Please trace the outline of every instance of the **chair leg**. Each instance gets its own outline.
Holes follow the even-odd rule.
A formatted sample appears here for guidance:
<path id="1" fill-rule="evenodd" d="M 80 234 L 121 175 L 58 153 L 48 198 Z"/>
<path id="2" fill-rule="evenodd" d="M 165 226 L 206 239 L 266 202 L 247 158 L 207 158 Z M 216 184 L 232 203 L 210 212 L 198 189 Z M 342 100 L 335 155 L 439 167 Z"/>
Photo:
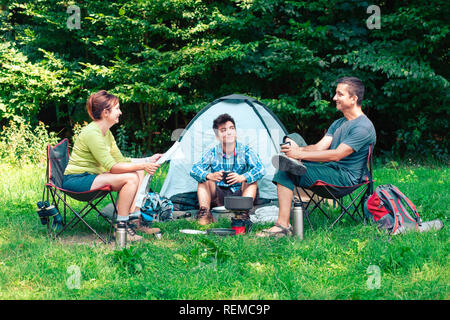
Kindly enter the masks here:
<path id="1" fill-rule="evenodd" d="M 109 193 L 112 204 L 113 202 L 114 209 L 113 216 L 111 220 L 113 222 L 116 221 L 117 217 L 117 208 L 116 203 L 113 196 L 112 192 Z M 109 236 L 109 242 L 111 242 L 113 235 L 114 224 L 112 223 L 111 223 L 110 227 Z"/>
<path id="2" fill-rule="evenodd" d="M 59 196 L 57 193 L 56 189 L 54 190 L 49 187 L 48 186 L 48 190 L 53 199 L 53 203 L 59 212 L 59 205 L 58 207 L 59 201 L 56 200 L 55 195 L 59 197 Z M 47 224 L 47 229 L 48 235 L 54 239 L 57 237 L 53 234 L 53 232 L 52 227 L 50 221 L 50 219 Z M 47 196 L 48 198 L 48 193 Z"/>
<path id="3" fill-rule="evenodd" d="M 356 222 L 357 221 L 354 216 L 356 212 L 361 219 L 361 216 L 358 209 L 363 200 L 363 196 L 367 191 L 367 189 L 363 189 L 355 198 L 353 198 L 350 193 L 349 197 L 351 201 L 349 205 L 345 206 L 343 199 L 338 200 L 337 198 L 336 201 L 339 201 L 338 202 L 341 208 L 341 212 L 340 216 L 336 219 L 330 227 L 330 230 L 345 214 L 345 213 Z M 349 212 L 349 210 L 352 206 L 354 209 L 352 213 Z M 355 204 L 359 198 L 359 201 L 356 206 Z"/>
<path id="4" fill-rule="evenodd" d="M 332 229 L 337 222 L 340 221 L 340 220 L 344 215 L 346 211 L 343 210 L 343 203 L 339 201 L 340 202 L 338 202 L 341 208 L 341 213 L 338 217 L 331 225 L 329 228 L 330 229 Z"/>
<path id="5" fill-rule="evenodd" d="M 321 197 L 316 201 L 314 198 L 314 192 L 308 193 L 308 191 L 303 188 L 302 189 L 305 193 L 310 199 L 310 200 L 307 204 L 305 210 L 307 219 L 312 229 L 313 229 L 312 224 L 309 218 L 309 215 L 316 209 L 318 209 L 329 221 L 331 218 L 325 211 L 321 206 L 324 202 L 325 198 Z M 338 201 L 337 199 L 333 199 L 333 201 Z M 312 209 L 308 208 L 312 205 Z"/>
<path id="6" fill-rule="evenodd" d="M 98 234 L 96 230 L 91 227 L 83 218 L 80 214 L 86 209 L 88 205 L 85 206 L 79 213 L 75 210 L 66 202 L 65 203 L 75 216 L 69 223 L 64 226 L 62 230 L 59 231 L 54 237 L 55 239 L 59 236 L 70 226 L 71 226 L 74 221 L 78 218 L 77 223 L 80 221 L 84 223 L 88 228 L 91 231 L 104 243 L 107 244 L 107 242 L 102 236 Z M 64 202 L 61 196 L 57 193 L 55 193 L 57 197 L 61 199 Z"/>
<path id="7" fill-rule="evenodd" d="M 95 209 L 99 214 L 100 212 L 96 207 L 106 196 L 108 194 L 106 194 L 101 197 L 96 199 L 94 196 L 94 199 L 87 202 L 87 203 L 83 209 L 79 211 L 80 216 L 83 218 L 93 209 Z M 70 228 L 74 228 L 80 221 L 79 220 Z M 90 208 L 84 214 L 83 212 L 86 208 Z M 95 204 L 94 203 L 95 200 L 98 200 Z M 98 194 L 101 192 L 99 191 L 100 192 L 96 194 Z M 82 212 L 83 214 L 82 216 Z"/>
<path id="8" fill-rule="evenodd" d="M 66 194 L 64 194 L 64 224 L 66 224 L 66 200 L 67 202 L 66 198 Z"/>

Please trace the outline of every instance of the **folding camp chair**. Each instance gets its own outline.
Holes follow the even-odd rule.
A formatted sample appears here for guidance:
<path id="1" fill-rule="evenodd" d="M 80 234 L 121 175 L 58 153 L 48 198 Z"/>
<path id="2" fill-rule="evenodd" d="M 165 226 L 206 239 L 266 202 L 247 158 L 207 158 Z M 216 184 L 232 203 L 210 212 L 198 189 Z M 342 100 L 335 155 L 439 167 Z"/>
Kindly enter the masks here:
<path id="1" fill-rule="evenodd" d="M 362 182 L 352 186 L 338 186 L 332 185 L 320 180 L 318 180 L 312 185 L 308 187 L 300 187 L 309 198 L 308 202 L 304 206 L 305 217 L 306 217 L 312 229 L 313 229 L 309 216 L 315 209 L 319 209 L 327 218 L 329 220 L 331 219 L 330 215 L 324 210 L 323 205 L 326 201 L 326 199 L 331 199 L 340 209 L 340 214 L 336 220 L 331 224 L 330 229 L 346 214 L 356 222 L 355 216 L 357 215 L 362 219 L 364 219 L 363 210 L 364 199 L 373 193 L 373 173 L 372 169 L 373 163 L 373 146 L 369 145 L 368 155 Z M 350 203 L 345 204 L 346 201 Z"/>
<path id="2" fill-rule="evenodd" d="M 47 145 L 47 167 L 45 187 L 47 191 L 47 200 L 50 192 L 54 205 L 58 208 L 60 200 L 64 206 L 63 228 L 54 235 L 55 238 L 68 229 L 69 225 L 72 228 L 80 222 L 84 223 L 97 237 L 105 243 L 107 242 L 85 219 L 86 215 L 93 209 L 110 224 L 109 237 L 109 242 L 111 239 L 113 223 L 117 214 L 117 208 L 112 193 L 111 185 L 105 185 L 97 189 L 84 192 L 75 192 L 63 189 L 62 186 L 64 172 L 69 160 L 69 147 L 68 140 L 64 139 L 54 147 Z M 108 194 L 114 206 L 114 213 L 111 221 L 106 217 L 97 209 L 97 206 Z M 81 202 L 88 202 L 81 210 L 77 211 L 67 203 L 66 195 Z M 74 215 L 73 219 L 68 223 L 66 223 L 66 208 L 70 209 Z"/>

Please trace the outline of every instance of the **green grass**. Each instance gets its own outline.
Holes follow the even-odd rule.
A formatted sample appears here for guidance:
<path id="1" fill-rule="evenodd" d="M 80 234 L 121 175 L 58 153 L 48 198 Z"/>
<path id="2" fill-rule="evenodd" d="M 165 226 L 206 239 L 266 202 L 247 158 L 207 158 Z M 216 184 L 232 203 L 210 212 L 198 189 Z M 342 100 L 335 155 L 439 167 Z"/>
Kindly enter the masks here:
<path id="1" fill-rule="evenodd" d="M 414 233 L 391 237 L 371 226 L 353 222 L 349 218 L 328 231 L 326 221 L 319 215 L 313 215 L 314 232 L 306 225 L 304 242 L 292 238 L 276 239 L 259 239 L 252 233 L 242 236 L 223 238 L 212 236 L 184 235 L 177 231 L 183 228 L 200 228 L 195 222 L 184 220 L 160 224 L 164 236 L 159 240 L 149 239 L 126 250 L 116 251 L 112 245 L 97 244 L 81 239 L 81 243 L 68 243 L 68 238 L 87 234 L 87 229 L 81 224 L 58 240 L 49 240 L 35 212 L 36 203 L 41 197 L 45 169 L 37 166 L 15 167 L 0 164 L 0 299 L 449 299 L 449 260 L 448 225 L 450 176 L 448 167 L 415 167 L 375 168 L 376 184 L 394 183 L 417 205 L 423 220 L 442 219 L 445 226 L 440 232 Z M 381 283 L 378 289 L 369 289 L 372 275 L 368 269 L 372 265 L 379 267 Z M 91 214 L 88 221 L 103 231 L 107 230 L 106 224 Z M 77 277 L 74 270 L 79 270 L 79 289 L 74 289 L 71 281 Z M 214 226 L 229 227 L 229 221 L 221 218 Z M 254 225 L 255 232 L 269 225 Z"/>

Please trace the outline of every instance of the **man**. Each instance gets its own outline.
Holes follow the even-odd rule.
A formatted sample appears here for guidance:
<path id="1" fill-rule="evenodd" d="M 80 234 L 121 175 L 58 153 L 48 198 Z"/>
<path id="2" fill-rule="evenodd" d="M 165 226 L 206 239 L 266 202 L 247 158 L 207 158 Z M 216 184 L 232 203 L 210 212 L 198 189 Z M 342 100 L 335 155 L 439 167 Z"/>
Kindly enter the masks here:
<path id="1" fill-rule="evenodd" d="M 350 186 L 361 182 L 367 160 L 369 146 L 376 144 L 376 134 L 374 126 L 361 109 L 361 105 L 364 95 L 364 86 L 360 79 L 353 77 L 344 77 L 339 79 L 333 100 L 336 101 L 336 109 L 343 113 L 343 117 L 333 122 L 325 135 L 318 143 L 308 146 L 299 134 L 291 134 L 285 137 L 284 141 L 291 143 L 282 146 L 281 150 L 284 154 L 277 155 L 272 158 L 272 163 L 278 170 L 275 175 L 273 181 L 277 186 L 277 191 L 279 202 L 279 212 L 277 221 L 273 227 L 262 231 L 258 236 L 277 236 L 292 235 L 292 227 L 289 222 L 291 205 L 295 186 L 307 187 L 312 185 L 316 180 L 321 180 L 330 184 L 341 186 Z"/>
<path id="2" fill-rule="evenodd" d="M 238 142 L 237 139 L 235 123 L 234 119 L 228 114 L 223 114 L 214 120 L 213 127 L 217 139 L 219 143 L 204 154 L 199 162 L 195 163 L 190 171 L 190 175 L 199 182 L 197 192 L 200 208 L 197 214 L 197 220 L 202 225 L 206 225 L 215 221 L 210 211 L 211 205 L 218 206 L 224 206 L 224 197 L 229 196 L 242 196 L 255 198 L 257 194 L 257 181 L 265 175 L 265 169 L 257 153 L 249 147 Z"/>

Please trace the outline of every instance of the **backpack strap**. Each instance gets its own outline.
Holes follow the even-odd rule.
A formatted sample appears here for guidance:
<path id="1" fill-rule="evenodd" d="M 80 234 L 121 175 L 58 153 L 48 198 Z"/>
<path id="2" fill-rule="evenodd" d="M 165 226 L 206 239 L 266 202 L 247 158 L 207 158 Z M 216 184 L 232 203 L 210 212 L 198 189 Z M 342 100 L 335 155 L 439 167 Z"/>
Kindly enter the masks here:
<path id="1" fill-rule="evenodd" d="M 381 188 L 379 193 L 380 197 L 384 204 L 393 216 L 395 220 L 393 230 L 390 232 L 394 233 L 397 229 L 399 226 L 399 216 L 401 217 L 400 213 L 395 202 L 394 198 L 388 191 L 383 188 Z"/>
<path id="2" fill-rule="evenodd" d="M 414 216 L 412 216 L 404 210 L 401 208 L 405 216 L 413 222 L 420 224 L 421 224 L 421 220 L 417 210 L 415 206 L 411 201 L 411 200 L 404 195 L 396 186 L 392 185 L 391 184 L 391 189 L 400 199 L 404 200 L 404 201 L 411 210 L 413 212 Z M 402 203 L 399 201 L 400 206 L 403 207 Z"/>

